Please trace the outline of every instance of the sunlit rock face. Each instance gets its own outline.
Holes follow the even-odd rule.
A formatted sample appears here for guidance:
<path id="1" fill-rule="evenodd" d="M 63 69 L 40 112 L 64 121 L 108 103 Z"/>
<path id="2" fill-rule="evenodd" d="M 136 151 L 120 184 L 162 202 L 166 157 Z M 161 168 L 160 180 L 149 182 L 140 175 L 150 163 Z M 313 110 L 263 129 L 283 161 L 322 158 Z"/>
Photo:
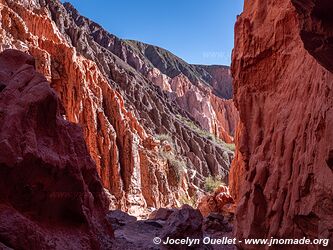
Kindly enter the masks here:
<path id="1" fill-rule="evenodd" d="M 64 111 L 55 91 L 51 89 L 44 76 L 36 72 L 34 58 L 27 54 L 16 50 L 7 50 L 0 54 L 0 198 L 0 249 L 110 249 L 112 233 L 111 226 L 104 222 L 109 203 L 103 189 L 95 164 L 89 155 L 81 129 L 63 118 Z"/>
<path id="2" fill-rule="evenodd" d="M 325 26 L 330 21 L 325 12 L 333 7 L 331 1 L 294 1 L 295 7 L 289 0 L 263 1 L 245 1 L 244 11 L 238 18 L 235 29 L 235 48 L 233 54 L 232 72 L 234 79 L 234 96 L 235 104 L 240 113 L 240 122 L 236 134 L 236 158 L 233 165 L 230 182 L 233 195 L 237 202 L 238 208 L 236 214 L 236 236 L 241 237 L 257 237 L 300 238 L 304 236 L 310 238 L 332 238 L 333 220 L 333 174 L 332 170 L 333 126 L 333 76 L 331 70 L 332 57 L 322 55 L 329 51 L 332 43 L 325 43 L 317 48 L 311 46 L 318 46 L 313 42 L 319 37 L 331 37 L 330 28 Z"/>
<path id="3" fill-rule="evenodd" d="M 23 1 L 1 0 L 0 49 L 13 48 L 29 53 L 36 58 L 36 69 L 45 76 L 59 96 L 65 110 L 64 118 L 81 126 L 89 153 L 96 163 L 97 171 L 105 188 L 109 190 L 112 208 L 119 208 L 134 214 L 140 213 L 148 207 L 174 206 L 179 204 L 181 198 L 196 194 L 198 188 L 203 186 L 207 175 L 227 177 L 233 153 L 219 138 L 232 143 L 234 129 L 238 116 L 232 101 L 221 98 L 231 98 L 228 91 L 221 96 L 215 93 L 221 76 L 181 61 L 184 73 L 173 70 L 169 61 L 165 64 L 174 74 L 154 65 L 153 61 L 155 57 L 141 51 L 133 42 L 122 40 L 108 33 L 98 25 L 81 16 L 68 3 L 64 7 L 59 1 Z M 183 96 L 171 88 L 178 86 L 185 91 Z M 179 64 L 180 59 L 168 52 L 166 55 Z M 225 84 L 230 89 L 230 79 L 229 80 Z M 162 59 L 156 57 L 156 64 Z M 185 68 L 192 69 L 188 73 Z"/>

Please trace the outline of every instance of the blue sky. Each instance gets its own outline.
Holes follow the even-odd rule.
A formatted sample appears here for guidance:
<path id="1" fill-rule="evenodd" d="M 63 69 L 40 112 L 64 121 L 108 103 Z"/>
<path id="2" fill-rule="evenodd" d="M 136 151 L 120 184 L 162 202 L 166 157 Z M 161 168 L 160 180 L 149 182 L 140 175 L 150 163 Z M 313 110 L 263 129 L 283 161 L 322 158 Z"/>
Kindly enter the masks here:
<path id="1" fill-rule="evenodd" d="M 172 52 L 186 61 L 190 63 L 201 64 L 218 64 L 229 65 L 231 52 L 233 47 L 234 32 L 233 32 L 236 16 L 241 13 L 244 0 L 100 0 L 96 1 L 90 0 L 67 0 L 67 2 L 71 2 L 79 11 L 83 15 L 93 20 L 101 25 L 110 32 L 121 38 L 137 40 L 162 47 Z"/>

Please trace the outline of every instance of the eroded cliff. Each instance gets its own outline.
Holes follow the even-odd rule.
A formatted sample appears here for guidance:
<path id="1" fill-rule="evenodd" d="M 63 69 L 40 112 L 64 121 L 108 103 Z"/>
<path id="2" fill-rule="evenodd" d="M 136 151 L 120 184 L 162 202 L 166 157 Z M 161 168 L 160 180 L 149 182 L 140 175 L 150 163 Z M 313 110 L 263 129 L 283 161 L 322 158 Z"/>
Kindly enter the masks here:
<path id="1" fill-rule="evenodd" d="M 240 122 L 236 134 L 236 159 L 233 165 L 230 179 L 232 192 L 238 203 L 236 215 L 236 235 L 240 238 L 267 238 L 271 237 L 280 238 L 328 238 L 332 240 L 333 218 L 333 174 L 332 170 L 333 104 L 333 76 L 331 72 L 332 58 L 329 53 L 332 47 L 330 19 L 328 12 L 332 7 L 331 1 L 292 1 L 287 0 L 271 1 L 261 1 L 245 1 L 244 11 L 238 18 L 235 28 L 235 48 L 233 54 L 232 72 L 234 79 L 234 98 L 236 106 L 240 113 Z M 305 246 L 311 249 L 317 246 Z"/>

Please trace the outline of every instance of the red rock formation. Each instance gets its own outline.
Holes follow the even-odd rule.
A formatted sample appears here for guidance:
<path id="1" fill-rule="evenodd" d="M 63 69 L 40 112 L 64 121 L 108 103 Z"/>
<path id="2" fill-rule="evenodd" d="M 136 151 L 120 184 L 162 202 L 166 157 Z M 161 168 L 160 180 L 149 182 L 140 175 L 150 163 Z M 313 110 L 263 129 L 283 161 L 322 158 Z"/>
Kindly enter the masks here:
<path id="1" fill-rule="evenodd" d="M 227 213 L 234 213 L 235 208 L 234 201 L 229 192 L 229 188 L 225 186 L 221 186 L 211 194 L 202 197 L 198 202 L 198 209 L 201 213 L 203 216 L 207 217 L 209 214 L 214 213 L 224 214 Z"/>
<path id="2" fill-rule="evenodd" d="M 198 122 L 202 128 L 228 143 L 233 142 L 233 138 L 238 118 L 238 113 L 232 101 L 232 80 L 229 67 L 223 66 L 214 66 L 192 65 L 188 64 L 167 50 L 154 46 L 135 41 L 127 41 L 123 42 L 119 40 L 119 44 L 113 48 L 111 50 L 126 62 L 140 72 L 163 90 L 169 93 L 169 97 L 175 98 L 178 105 L 189 113 L 194 121 Z M 113 43 L 118 39 L 114 37 L 110 39 Z M 212 106 L 212 98 L 217 105 Z M 72 7 L 67 7 L 67 9 L 72 9 Z M 228 112 L 223 112 L 224 110 L 228 110 Z M 223 111 L 220 113 L 222 107 Z"/>
<path id="3" fill-rule="evenodd" d="M 51 89 L 45 78 L 34 70 L 35 60 L 25 53 L 13 50 L 7 50 L 0 54 L 0 188 L 0 245 L 2 249 L 66 249 L 110 249 L 112 232 L 105 219 L 108 203 L 94 163 L 90 157 L 80 128 L 70 123 L 63 118 L 64 111 L 55 92 Z"/>
<path id="4" fill-rule="evenodd" d="M 215 96 L 216 95 L 211 95 L 210 98 L 210 102 L 216 115 L 215 131 L 212 132 L 217 135 L 217 137 L 222 139 L 223 140 L 227 143 L 234 143 L 234 136 L 237 124 L 238 124 L 239 119 L 238 112 L 234 104 L 233 100 L 227 100 L 221 99 Z"/>
<path id="5" fill-rule="evenodd" d="M 82 55 L 95 61 L 103 73 L 111 80 L 109 85 L 119 90 L 125 101 L 125 106 L 133 108 L 136 116 L 147 133 L 156 137 L 160 134 L 172 135 L 172 141 L 175 146 L 174 153 L 186 163 L 188 171 L 197 173 L 190 182 L 201 187 L 203 180 L 202 176 L 213 175 L 223 172 L 228 173 L 228 161 L 233 154 L 225 148 L 225 144 L 215 142 L 209 132 L 199 133 L 193 129 L 193 113 L 200 111 L 202 106 L 211 106 L 207 101 L 211 88 L 202 86 L 209 84 L 197 79 L 211 76 L 202 69 L 203 73 L 196 70 L 195 66 L 188 64 L 171 53 L 155 46 L 120 39 L 104 30 L 97 24 L 80 15 L 70 4 L 64 4 L 65 10 L 58 18 L 52 18 L 64 35 L 69 37 L 69 41 Z M 192 86 L 201 85 L 198 95 L 203 97 L 204 102 L 196 101 L 194 107 L 186 110 L 177 103 L 170 98 L 170 81 L 181 75 L 186 75 Z M 218 120 L 214 108 L 210 108 L 208 113 L 200 113 L 212 128 L 211 132 L 219 136 L 221 132 L 227 130 L 221 127 L 222 122 Z M 152 169 L 156 169 L 156 157 L 152 154 L 144 153 L 154 157 L 147 162 L 151 162 Z M 58 8 L 49 7 L 54 16 L 59 13 Z M 220 115 L 221 120 L 233 119 L 237 115 L 225 117 Z M 203 147 L 208 149 L 198 153 L 198 144 Z M 158 180 L 161 175 L 157 173 L 154 179 Z M 153 85 L 154 83 L 166 91 L 165 92 Z M 183 119 L 192 121 L 190 125 Z M 152 198 L 159 192 L 154 192 Z M 192 95 L 193 100 L 197 97 Z M 155 199 L 149 198 L 150 202 Z M 229 102 L 226 106 L 233 104 Z M 196 113 L 196 117 L 201 117 Z M 226 111 L 224 114 L 229 115 Z"/>
<path id="6" fill-rule="evenodd" d="M 178 105 L 188 111 L 192 116 L 201 126 L 204 129 L 227 143 L 232 143 L 235 127 L 238 120 L 238 113 L 235 108 L 232 100 L 226 100 L 214 95 L 212 90 L 199 81 L 198 86 L 195 85 L 182 73 L 172 79 L 170 84 L 172 93 L 175 97 Z"/>
<path id="7" fill-rule="evenodd" d="M 232 81 L 231 71 L 229 67 L 225 66 L 215 65 L 194 65 L 198 68 L 202 68 L 212 76 L 212 78 L 209 82 L 213 89 L 214 94 L 222 98 L 227 100 L 232 99 L 233 96 Z"/>
<path id="8" fill-rule="evenodd" d="M 304 47 L 300 34 L 304 26 L 290 0 L 268 1 L 258 1 L 245 1 L 244 11 L 237 21 L 235 33 L 236 35 L 232 69 L 234 79 L 235 103 L 240 113 L 240 125 L 238 126 L 236 140 L 237 148 L 236 159 L 233 164 L 230 182 L 233 194 L 239 204 L 236 214 L 236 233 L 239 238 L 254 237 L 264 238 L 268 237 L 295 238 L 307 237 L 316 238 L 332 238 L 333 220 L 333 174 L 332 170 L 333 126 L 333 98 L 332 91 L 333 75 L 316 61 Z M 313 249 L 317 246 L 304 246 Z M 293 1 L 300 3 L 306 1 Z"/>

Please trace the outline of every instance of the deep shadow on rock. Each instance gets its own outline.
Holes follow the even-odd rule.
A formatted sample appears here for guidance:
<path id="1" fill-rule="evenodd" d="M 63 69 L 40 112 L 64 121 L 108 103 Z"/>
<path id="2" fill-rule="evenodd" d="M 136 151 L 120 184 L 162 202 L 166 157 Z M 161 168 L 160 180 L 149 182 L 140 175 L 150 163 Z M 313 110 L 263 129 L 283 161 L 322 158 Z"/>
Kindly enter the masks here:
<path id="1" fill-rule="evenodd" d="M 108 207 L 108 203 L 94 164 L 87 150 L 81 129 L 76 125 L 71 124 L 62 117 L 63 109 L 56 94 L 51 88 L 44 77 L 35 71 L 33 58 L 25 53 L 13 50 L 7 50 L 0 54 L 0 81 L 3 87 L 0 96 L 0 241 L 3 246 L 16 249 L 110 249 L 112 236 L 111 227 L 104 218 Z"/>

